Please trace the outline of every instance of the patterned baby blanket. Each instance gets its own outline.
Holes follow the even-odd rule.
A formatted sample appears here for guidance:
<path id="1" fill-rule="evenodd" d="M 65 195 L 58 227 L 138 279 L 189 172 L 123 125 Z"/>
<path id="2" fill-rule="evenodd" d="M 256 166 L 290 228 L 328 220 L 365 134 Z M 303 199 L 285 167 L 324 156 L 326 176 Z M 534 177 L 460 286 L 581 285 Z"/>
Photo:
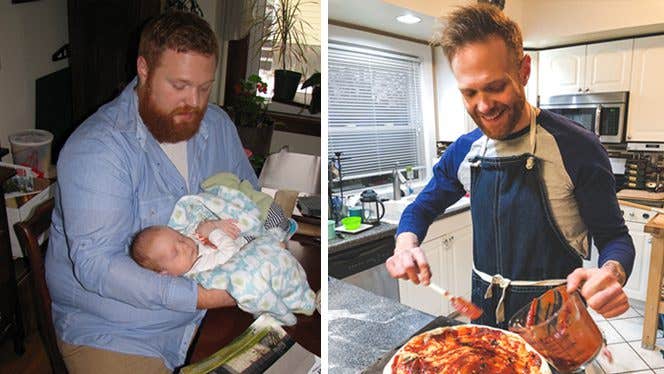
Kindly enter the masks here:
<path id="1" fill-rule="evenodd" d="M 260 218 L 260 213 L 256 205 L 241 191 L 222 186 L 210 186 L 202 194 L 183 196 L 176 204 L 168 225 L 186 235 L 193 236 L 200 221 L 214 219 L 236 219 L 242 236 L 251 236 L 255 239 L 244 245 L 241 250 L 225 263 L 208 270 L 187 275 L 205 288 L 226 289 L 241 309 L 257 316 L 266 312 L 285 325 L 292 325 L 297 322 L 293 313 L 312 314 L 315 307 L 315 295 L 308 285 L 305 273 L 298 261 L 287 251 L 278 244 L 284 239 L 282 230 L 266 230 Z"/>

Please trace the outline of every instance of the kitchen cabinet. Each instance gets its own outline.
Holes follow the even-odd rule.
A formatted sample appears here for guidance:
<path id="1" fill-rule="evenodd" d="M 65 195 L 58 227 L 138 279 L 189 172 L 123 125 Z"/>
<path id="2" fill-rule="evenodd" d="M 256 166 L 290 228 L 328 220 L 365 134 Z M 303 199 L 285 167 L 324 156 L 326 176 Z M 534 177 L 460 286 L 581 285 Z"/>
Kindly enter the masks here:
<path id="1" fill-rule="evenodd" d="M 642 230 L 645 225 L 631 222 L 625 222 L 634 243 L 635 251 L 635 257 L 632 272 L 628 281 L 624 286 L 624 291 L 630 299 L 642 301 L 646 300 L 648 277 L 648 271 L 652 242 L 652 236 Z"/>
<path id="2" fill-rule="evenodd" d="M 605 92 L 626 91 L 630 90 L 630 81 L 632 62 L 633 39 L 623 40 L 547 50 L 539 52 L 539 78 L 538 82 L 540 95 L 551 95 Z"/>
<path id="3" fill-rule="evenodd" d="M 628 281 L 623 287 L 625 292 L 630 299 L 641 301 L 646 301 L 649 263 L 652 245 L 652 236 L 644 231 L 644 224 L 653 216 L 648 212 L 637 208 L 621 205 L 621 210 L 634 245 L 635 251 L 635 257 L 633 267 Z M 583 268 L 594 268 L 598 267 L 598 251 L 593 242 L 591 250 L 591 259 L 583 262 Z"/>
<path id="4" fill-rule="evenodd" d="M 472 250 L 472 227 L 470 211 L 468 210 L 452 216 L 446 217 L 433 223 L 421 245 L 423 251 L 429 262 L 432 274 L 432 282 L 456 295 L 470 298 L 471 290 L 471 273 L 473 261 Z M 403 304 L 433 315 L 446 315 L 454 311 L 449 301 L 432 290 L 421 285 L 416 285 L 409 281 L 399 280 L 400 301 Z"/>
<path id="5" fill-rule="evenodd" d="M 633 75 L 630 88 L 626 138 L 628 142 L 664 142 L 664 127 L 661 123 L 661 114 L 662 98 L 661 91 L 664 86 L 664 71 L 662 67 L 664 63 L 664 35 L 636 39 L 634 44 Z"/>

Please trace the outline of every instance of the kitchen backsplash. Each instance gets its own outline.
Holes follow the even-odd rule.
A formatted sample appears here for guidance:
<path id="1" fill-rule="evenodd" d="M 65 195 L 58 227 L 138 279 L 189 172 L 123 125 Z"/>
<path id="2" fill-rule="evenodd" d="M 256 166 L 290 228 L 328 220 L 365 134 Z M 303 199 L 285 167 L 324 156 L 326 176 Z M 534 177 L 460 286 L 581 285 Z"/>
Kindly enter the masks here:
<path id="1" fill-rule="evenodd" d="M 619 147 L 606 146 L 612 161 L 612 165 L 616 179 L 617 188 L 620 189 L 626 188 L 660 192 L 664 191 L 664 153 L 658 152 L 640 152 L 628 151 Z M 621 163 L 624 159 L 624 169 Z"/>

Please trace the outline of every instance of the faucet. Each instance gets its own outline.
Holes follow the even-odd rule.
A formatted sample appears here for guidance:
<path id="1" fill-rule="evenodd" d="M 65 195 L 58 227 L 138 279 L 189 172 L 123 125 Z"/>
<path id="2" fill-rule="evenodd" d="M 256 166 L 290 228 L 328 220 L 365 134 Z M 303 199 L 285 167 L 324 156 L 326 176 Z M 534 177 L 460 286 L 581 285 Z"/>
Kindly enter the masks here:
<path id="1" fill-rule="evenodd" d="M 393 189 L 393 200 L 400 200 L 401 198 L 401 178 L 400 173 L 398 169 L 398 163 L 396 163 L 392 171 L 392 175 L 393 183 L 392 185 Z"/>

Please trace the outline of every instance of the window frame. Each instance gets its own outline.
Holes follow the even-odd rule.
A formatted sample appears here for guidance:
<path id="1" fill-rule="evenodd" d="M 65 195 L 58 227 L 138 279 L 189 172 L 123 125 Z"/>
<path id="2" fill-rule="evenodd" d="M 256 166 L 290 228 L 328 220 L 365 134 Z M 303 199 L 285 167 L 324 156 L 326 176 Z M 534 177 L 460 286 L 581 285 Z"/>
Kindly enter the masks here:
<path id="1" fill-rule="evenodd" d="M 431 47 L 427 44 L 387 36 L 330 24 L 328 28 L 328 41 L 344 44 L 358 45 L 399 55 L 410 55 L 418 58 L 420 62 L 420 105 L 422 112 L 422 143 L 424 160 L 422 177 L 413 185 L 418 186 L 424 185 L 432 177 L 432 168 L 437 159 L 435 150 L 436 128 L 434 80 L 433 67 L 433 52 Z M 380 185 L 373 188 L 380 193 L 385 193 L 392 188 L 388 185 Z M 361 191 L 363 187 L 355 191 L 343 190 L 350 193 Z M 408 165 L 400 165 L 399 168 L 404 168 Z"/>

